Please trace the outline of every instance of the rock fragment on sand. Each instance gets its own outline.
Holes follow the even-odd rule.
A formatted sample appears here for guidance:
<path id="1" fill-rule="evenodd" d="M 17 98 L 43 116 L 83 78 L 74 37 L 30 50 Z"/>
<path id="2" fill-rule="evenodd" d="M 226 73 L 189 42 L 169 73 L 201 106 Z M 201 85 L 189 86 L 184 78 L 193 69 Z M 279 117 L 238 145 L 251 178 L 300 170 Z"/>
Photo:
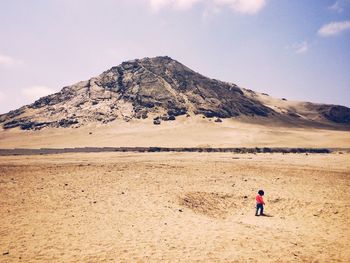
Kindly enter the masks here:
<path id="1" fill-rule="evenodd" d="M 159 119 L 157 119 L 153 121 L 153 124 L 156 125 L 160 125 L 161 124 L 161 120 Z"/>

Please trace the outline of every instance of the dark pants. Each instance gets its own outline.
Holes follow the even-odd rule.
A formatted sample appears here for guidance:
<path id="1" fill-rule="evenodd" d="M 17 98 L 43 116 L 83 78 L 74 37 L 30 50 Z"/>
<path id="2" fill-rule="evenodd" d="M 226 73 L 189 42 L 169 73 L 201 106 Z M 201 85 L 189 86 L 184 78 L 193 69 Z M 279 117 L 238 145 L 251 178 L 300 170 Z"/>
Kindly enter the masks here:
<path id="1" fill-rule="evenodd" d="M 259 204 L 259 202 L 256 206 L 256 215 L 258 215 L 259 214 L 259 210 L 260 210 L 260 215 L 263 215 L 263 211 L 264 209 L 263 204 Z"/>

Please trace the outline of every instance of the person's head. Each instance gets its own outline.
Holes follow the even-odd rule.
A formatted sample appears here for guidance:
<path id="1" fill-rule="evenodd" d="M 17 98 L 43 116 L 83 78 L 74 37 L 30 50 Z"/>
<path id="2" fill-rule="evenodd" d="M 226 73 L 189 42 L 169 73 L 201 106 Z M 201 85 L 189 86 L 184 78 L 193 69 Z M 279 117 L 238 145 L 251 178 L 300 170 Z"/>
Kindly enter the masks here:
<path id="1" fill-rule="evenodd" d="M 259 190 L 258 193 L 261 197 L 262 196 L 264 195 L 264 191 L 263 190 Z"/>

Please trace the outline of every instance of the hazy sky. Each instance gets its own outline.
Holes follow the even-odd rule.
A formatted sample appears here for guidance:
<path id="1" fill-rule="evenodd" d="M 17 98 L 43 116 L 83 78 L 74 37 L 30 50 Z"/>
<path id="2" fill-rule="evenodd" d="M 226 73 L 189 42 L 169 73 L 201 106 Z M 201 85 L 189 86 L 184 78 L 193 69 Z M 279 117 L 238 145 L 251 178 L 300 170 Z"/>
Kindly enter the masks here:
<path id="1" fill-rule="evenodd" d="M 64 86 L 88 79 L 126 60 L 161 55 L 168 55 L 198 72 L 210 77 L 235 83 L 243 87 L 266 93 L 276 97 L 284 97 L 291 100 L 301 100 L 345 105 L 350 107 L 350 0 L 169 0 L 0 0 L 0 114 L 34 101 L 41 96 L 58 91 Z"/>

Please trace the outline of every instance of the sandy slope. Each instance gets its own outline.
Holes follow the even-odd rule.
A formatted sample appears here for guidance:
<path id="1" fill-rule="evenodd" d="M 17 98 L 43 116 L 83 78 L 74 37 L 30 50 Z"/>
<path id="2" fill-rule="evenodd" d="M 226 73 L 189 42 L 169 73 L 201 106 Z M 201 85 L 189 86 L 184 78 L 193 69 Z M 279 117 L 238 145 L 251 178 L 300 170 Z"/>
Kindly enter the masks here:
<path id="1" fill-rule="evenodd" d="M 311 155 L 297 154 L 244 154 L 240 155 L 226 154 L 182 153 L 142 154 L 97 153 L 91 154 L 70 154 L 43 156 L 0 157 L 0 262 L 160 262 L 347 262 L 350 257 L 350 208 L 349 204 L 350 168 L 350 154 Z M 273 217 L 254 217 L 254 203 L 255 191 L 262 187 L 266 193 L 266 211 Z"/>
<path id="2" fill-rule="evenodd" d="M 263 93 L 253 92 L 248 91 L 243 89 L 243 90 L 247 96 L 256 99 L 264 105 L 272 109 L 276 112 L 283 114 L 287 114 L 289 113 L 296 114 L 300 120 L 305 120 L 322 121 L 322 118 L 318 112 L 312 109 L 314 107 L 308 108 L 308 106 L 313 105 L 321 105 L 321 104 L 299 101 L 291 101 L 284 99 L 275 98 Z"/>
<path id="3" fill-rule="evenodd" d="M 223 147 L 261 147 L 266 146 L 277 147 L 350 147 L 350 131 L 342 131 L 321 129 L 272 126 L 266 126 L 263 120 L 255 120 L 255 124 L 242 120 L 228 119 L 224 119 L 222 123 L 216 123 L 214 120 L 204 119 L 198 116 L 193 116 L 189 118 L 179 117 L 177 121 L 169 122 L 164 122 L 160 125 L 154 125 L 151 118 L 144 120 L 133 120 L 129 122 L 121 121 L 116 121 L 106 125 L 94 124 L 76 129 L 70 128 L 51 128 L 38 131 L 22 131 L 13 129 L 0 131 L 0 148 L 11 148 L 20 147 L 25 148 L 58 147 L 115 146 L 156 146 L 179 147 L 196 147 L 200 146 Z"/>

